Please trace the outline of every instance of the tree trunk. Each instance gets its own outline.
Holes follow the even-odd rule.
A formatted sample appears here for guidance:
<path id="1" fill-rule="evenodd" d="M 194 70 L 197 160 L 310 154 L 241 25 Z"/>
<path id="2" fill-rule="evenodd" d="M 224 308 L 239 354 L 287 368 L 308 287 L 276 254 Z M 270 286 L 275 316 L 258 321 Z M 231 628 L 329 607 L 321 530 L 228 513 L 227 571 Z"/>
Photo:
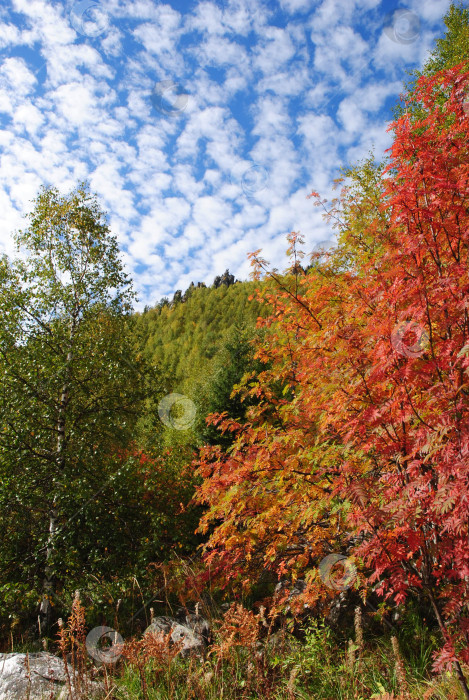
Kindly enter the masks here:
<path id="1" fill-rule="evenodd" d="M 52 610 L 51 599 L 53 595 L 54 585 L 54 579 L 53 570 L 51 565 L 55 551 L 55 539 L 57 528 L 58 512 L 56 508 L 56 499 L 54 498 L 49 515 L 49 534 L 47 543 L 46 556 L 45 577 L 43 585 L 43 595 L 39 612 L 39 631 L 41 636 L 45 632 L 50 628 L 52 621 Z"/>
<path id="2" fill-rule="evenodd" d="M 43 594 L 38 619 L 40 636 L 50 628 L 52 621 L 52 607 L 51 600 L 53 596 L 55 585 L 55 576 L 53 570 L 53 562 L 56 551 L 56 537 L 58 526 L 57 494 L 54 494 L 49 514 L 49 532 L 46 551 L 45 576 L 43 586 Z M 69 401 L 69 385 L 71 365 L 73 360 L 73 343 L 77 319 L 73 317 L 71 326 L 69 350 L 67 354 L 65 370 L 65 377 L 60 400 L 57 421 L 56 463 L 58 471 L 63 474 L 65 469 L 65 455 L 66 441 L 65 437 L 67 408 Z"/>

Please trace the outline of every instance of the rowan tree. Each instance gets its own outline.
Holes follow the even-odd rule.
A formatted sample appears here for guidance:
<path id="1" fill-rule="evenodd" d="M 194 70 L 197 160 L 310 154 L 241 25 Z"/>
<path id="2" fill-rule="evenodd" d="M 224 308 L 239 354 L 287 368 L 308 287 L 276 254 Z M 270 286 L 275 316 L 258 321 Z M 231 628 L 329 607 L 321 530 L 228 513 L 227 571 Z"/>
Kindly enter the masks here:
<path id="1" fill-rule="evenodd" d="M 226 580 L 236 574 L 249 585 L 260 566 L 270 567 L 280 576 L 304 576 L 308 584 L 304 599 L 313 602 L 325 596 L 317 567 L 322 557 L 331 552 L 346 553 L 361 563 L 362 594 L 367 597 L 367 586 L 400 605 L 410 596 L 423 594 L 431 604 L 442 635 L 442 646 L 434 668 L 454 667 L 467 698 L 469 693 L 460 662 L 468 662 L 469 500 L 468 469 L 469 443 L 469 202 L 468 115 L 463 101 L 469 78 L 462 65 L 419 80 L 411 99 L 423 106 L 421 116 L 403 114 L 393 125 L 394 141 L 371 207 L 367 185 L 361 191 L 361 200 L 345 188 L 338 209 L 345 210 L 337 254 L 305 275 L 298 271 L 297 235 L 290 235 L 292 264 L 287 277 L 268 273 L 276 285 L 258 295 L 270 304 L 271 314 L 265 323 L 270 330 L 256 355 L 273 368 L 242 390 L 260 399 L 243 424 L 215 415 L 210 420 L 237 437 L 231 449 L 207 448 L 198 466 L 204 481 L 197 496 L 210 507 L 201 522 L 202 531 L 215 524 L 206 549 L 207 561 Z M 253 256 L 257 271 L 268 268 L 257 252 Z M 273 388 L 279 382 L 286 398 L 279 398 Z M 378 244 L 362 246 L 375 233 Z"/>

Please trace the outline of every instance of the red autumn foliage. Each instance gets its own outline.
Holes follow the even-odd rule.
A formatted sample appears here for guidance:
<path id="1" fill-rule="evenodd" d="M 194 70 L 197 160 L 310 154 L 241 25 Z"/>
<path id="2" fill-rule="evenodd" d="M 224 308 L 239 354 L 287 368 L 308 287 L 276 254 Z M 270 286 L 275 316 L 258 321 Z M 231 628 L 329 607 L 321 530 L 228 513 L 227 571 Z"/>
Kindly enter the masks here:
<path id="1" fill-rule="evenodd" d="M 323 265 L 303 275 L 297 266 L 298 235 L 290 234 L 292 265 L 289 276 L 268 273 L 273 282 L 258 296 L 272 307 L 271 317 L 261 322 L 270 329 L 257 351 L 259 358 L 270 361 L 270 369 L 246 381 L 239 391 L 258 397 L 258 405 L 250 409 L 245 424 L 214 415 L 209 420 L 237 436 L 227 453 L 216 447 L 203 449 L 198 466 L 203 480 L 197 500 L 209 505 L 200 529 L 214 528 L 206 547 L 206 561 L 225 582 L 235 579 L 248 585 L 256 579 L 260 567 L 270 568 L 278 575 L 305 576 L 308 586 L 305 597 L 314 602 L 331 596 L 331 591 L 322 583 L 317 566 L 322 557 L 338 551 L 360 564 L 360 582 L 400 604 L 413 594 L 425 595 L 432 605 L 444 641 L 435 669 L 468 663 L 469 539 L 469 117 L 462 105 L 469 74 L 460 66 L 420 80 L 411 98 L 423 105 L 422 117 L 403 116 L 392 124 L 394 140 L 377 196 L 378 207 L 368 218 L 365 234 L 375 242 L 366 251 L 351 251 L 347 227 L 342 232 L 338 253 Z M 267 264 L 255 252 L 252 256 L 257 277 Z M 345 187 L 340 200 L 352 212 Z"/>

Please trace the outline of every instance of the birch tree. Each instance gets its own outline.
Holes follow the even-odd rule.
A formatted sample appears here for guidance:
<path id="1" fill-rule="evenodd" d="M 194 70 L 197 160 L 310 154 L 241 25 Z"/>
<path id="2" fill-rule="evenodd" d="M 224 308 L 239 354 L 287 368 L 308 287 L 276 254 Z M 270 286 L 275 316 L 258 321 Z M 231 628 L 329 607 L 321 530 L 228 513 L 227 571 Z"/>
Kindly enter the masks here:
<path id="1" fill-rule="evenodd" d="M 0 468 L 1 472 L 0 501 L 3 512 L 11 514 L 12 543 L 8 551 L 8 538 L 3 543 L 3 568 L 21 567 L 44 581 L 38 619 L 44 628 L 50 624 L 55 583 L 66 554 L 66 530 L 73 530 L 75 515 L 87 500 L 110 479 L 119 480 L 106 456 L 125 446 L 132 432 L 145 391 L 138 360 L 133 355 L 131 310 L 135 295 L 120 258 L 117 242 L 95 197 L 84 182 L 64 197 L 55 189 L 43 188 L 36 200 L 26 228 L 15 235 L 19 257 L 12 261 L 5 257 L 0 262 Z"/>

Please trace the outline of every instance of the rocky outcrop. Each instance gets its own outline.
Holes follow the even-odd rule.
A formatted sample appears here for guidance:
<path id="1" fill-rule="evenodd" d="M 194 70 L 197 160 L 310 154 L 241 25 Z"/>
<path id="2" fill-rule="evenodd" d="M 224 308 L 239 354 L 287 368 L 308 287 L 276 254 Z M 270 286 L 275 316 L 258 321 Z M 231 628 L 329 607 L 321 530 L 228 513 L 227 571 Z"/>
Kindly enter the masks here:
<path id="1" fill-rule="evenodd" d="M 64 662 L 59 658 L 47 652 L 40 652 L 31 654 L 17 653 L 0 654 L 0 700 L 69 700 L 70 695 L 67 684 L 67 680 Z M 101 689 L 99 684 L 88 680 L 86 684 L 86 698 L 96 697 Z"/>
<path id="2" fill-rule="evenodd" d="M 202 637 L 204 641 L 208 646 L 212 639 L 212 633 L 210 624 L 206 618 L 205 618 L 197 612 L 193 613 L 181 608 L 177 611 L 176 618 L 181 624 L 188 627 L 196 634 Z"/>
<path id="3" fill-rule="evenodd" d="M 184 616 L 184 622 L 166 616 L 154 617 L 150 625 L 145 631 L 144 635 L 151 634 L 161 638 L 170 634 L 170 642 L 174 644 L 181 644 L 180 656 L 185 657 L 193 655 L 198 656 L 203 656 L 210 637 L 210 626 L 207 620 L 199 615 L 189 613 Z"/>
<path id="4" fill-rule="evenodd" d="M 289 603 L 304 592 L 306 588 L 306 582 L 302 579 L 297 579 L 294 584 L 290 584 L 288 580 L 282 580 L 278 582 L 275 588 L 274 593 L 275 596 L 281 597 L 285 590 L 289 590 L 288 598 L 284 609 L 284 613 L 290 612 L 290 607 Z M 309 605 L 305 604 L 303 609 L 308 609 Z"/>
<path id="5" fill-rule="evenodd" d="M 321 614 L 327 624 L 333 627 L 337 625 L 346 612 L 357 604 L 356 596 L 352 590 L 347 589 L 340 592 L 328 605 L 328 610 L 321 613 L 320 608 L 315 610 L 310 609 L 308 604 L 303 604 L 302 609 L 296 613 L 296 619 L 303 625 L 308 619 Z M 304 592 L 306 588 L 306 582 L 302 579 L 297 579 L 293 585 L 287 580 L 282 580 L 275 586 L 275 595 L 281 597 L 285 590 L 289 591 L 282 614 L 288 616 L 291 611 L 290 603 Z"/>

